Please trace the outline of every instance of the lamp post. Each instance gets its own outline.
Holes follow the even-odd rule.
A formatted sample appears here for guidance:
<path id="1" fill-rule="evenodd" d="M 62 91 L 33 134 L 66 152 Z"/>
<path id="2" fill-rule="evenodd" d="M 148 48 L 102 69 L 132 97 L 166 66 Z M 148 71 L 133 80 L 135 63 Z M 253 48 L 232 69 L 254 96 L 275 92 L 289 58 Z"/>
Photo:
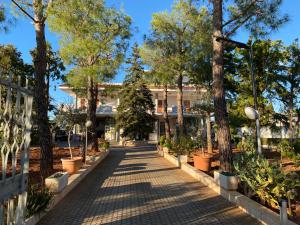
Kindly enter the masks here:
<path id="1" fill-rule="evenodd" d="M 87 161 L 87 155 L 88 141 L 88 128 L 92 126 L 92 121 L 88 120 L 88 122 L 87 120 L 85 124 L 86 130 L 86 135 L 85 133 L 86 138 L 85 149 L 85 165 Z"/>
<path id="2" fill-rule="evenodd" d="M 254 109 L 247 107 L 245 108 L 245 112 L 248 118 L 252 118 L 256 120 L 256 128 L 257 146 L 257 150 L 258 154 L 262 154 L 261 142 L 260 135 L 260 126 L 258 109 L 258 105 L 256 89 L 256 83 L 254 75 L 253 56 L 252 42 L 248 45 L 244 43 L 235 41 L 222 37 L 216 37 L 216 41 L 221 42 L 222 42 L 227 45 L 241 48 L 246 49 L 249 51 L 250 63 L 250 71 L 252 83 L 252 88 L 254 100 Z"/>

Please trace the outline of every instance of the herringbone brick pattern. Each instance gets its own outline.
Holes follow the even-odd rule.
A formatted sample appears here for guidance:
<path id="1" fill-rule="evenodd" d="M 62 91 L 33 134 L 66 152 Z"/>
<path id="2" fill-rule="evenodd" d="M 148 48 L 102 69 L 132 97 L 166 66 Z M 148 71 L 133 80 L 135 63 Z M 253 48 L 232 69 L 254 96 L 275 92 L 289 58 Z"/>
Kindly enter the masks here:
<path id="1" fill-rule="evenodd" d="M 138 148 L 114 149 L 106 159 L 90 174 L 86 177 L 80 185 L 76 188 L 40 221 L 39 225 L 87 224 L 133 225 L 136 224 L 154 225 L 173 224 L 193 224 L 232 225 L 236 224 L 249 225 L 259 224 L 256 220 L 243 212 L 207 187 L 203 185 L 179 169 L 175 167 L 163 158 L 158 156 L 151 147 L 142 147 Z"/>

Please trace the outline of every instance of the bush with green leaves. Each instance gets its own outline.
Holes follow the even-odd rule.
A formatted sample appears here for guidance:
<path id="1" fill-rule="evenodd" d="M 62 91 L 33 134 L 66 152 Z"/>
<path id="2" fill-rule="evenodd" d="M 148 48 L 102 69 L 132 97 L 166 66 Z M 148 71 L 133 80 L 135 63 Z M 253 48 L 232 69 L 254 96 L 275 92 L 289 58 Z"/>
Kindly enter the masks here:
<path id="1" fill-rule="evenodd" d="M 162 135 L 159 140 L 160 147 L 161 146 L 163 146 L 165 144 L 166 140 L 166 136 L 164 135 Z"/>
<path id="2" fill-rule="evenodd" d="M 281 159 L 283 158 L 287 158 L 291 160 L 295 163 L 296 166 L 300 165 L 300 154 L 296 152 L 293 144 L 291 143 L 286 139 L 285 139 L 281 141 L 277 147 L 278 150 L 281 154 Z"/>
<path id="3" fill-rule="evenodd" d="M 169 139 L 166 139 L 163 145 L 163 147 L 165 147 L 169 149 L 172 149 L 173 147 L 173 141 Z"/>
<path id="4" fill-rule="evenodd" d="M 238 176 L 241 180 L 243 185 L 246 185 L 252 192 L 256 196 L 260 199 L 263 204 L 267 204 L 275 208 L 279 208 L 279 200 L 283 198 L 288 199 L 288 203 L 291 215 L 291 201 L 294 200 L 297 194 L 297 190 L 300 186 L 300 181 L 299 176 L 295 173 L 285 173 L 281 170 L 280 166 L 276 163 L 271 163 L 266 159 L 258 155 L 254 152 L 245 152 L 239 156 L 239 159 L 234 162 L 235 171 Z"/>
<path id="5" fill-rule="evenodd" d="M 26 218 L 28 218 L 36 214 L 38 214 L 46 211 L 53 197 L 53 195 L 47 188 L 43 188 L 38 185 L 33 185 L 29 187 L 27 200 L 26 211 Z"/>
<path id="6" fill-rule="evenodd" d="M 197 137 L 197 139 L 193 141 L 193 148 L 196 149 L 200 149 L 206 146 L 204 145 L 206 144 L 205 141 L 203 141 L 202 137 L 198 136 L 200 137 Z"/>
<path id="7" fill-rule="evenodd" d="M 298 139 L 294 141 L 293 145 L 295 152 L 299 153 L 300 155 L 300 139 Z"/>
<path id="8" fill-rule="evenodd" d="M 253 140 L 251 136 L 249 134 L 248 136 L 244 136 L 244 138 L 237 144 L 237 148 L 241 150 L 242 151 L 255 151 L 255 145 Z"/>
<path id="9" fill-rule="evenodd" d="M 194 148 L 194 142 L 190 139 L 192 138 L 186 137 L 181 137 L 176 141 L 172 142 L 172 150 L 178 155 L 189 155 Z"/>
<path id="10" fill-rule="evenodd" d="M 99 148 L 105 150 L 109 149 L 110 145 L 110 143 L 108 141 L 104 140 L 99 143 Z"/>

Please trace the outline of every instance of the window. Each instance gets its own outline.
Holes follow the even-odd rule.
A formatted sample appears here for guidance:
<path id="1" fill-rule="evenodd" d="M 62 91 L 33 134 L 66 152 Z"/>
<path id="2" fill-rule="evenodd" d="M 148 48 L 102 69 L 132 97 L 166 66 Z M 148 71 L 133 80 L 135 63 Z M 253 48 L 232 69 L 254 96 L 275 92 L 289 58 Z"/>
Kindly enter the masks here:
<path id="1" fill-rule="evenodd" d="M 163 111 L 163 101 L 162 100 L 158 100 L 157 112 L 160 113 L 164 112 Z"/>
<path id="2" fill-rule="evenodd" d="M 83 98 L 81 98 L 80 101 L 80 108 L 84 109 L 86 106 L 86 100 Z"/>
<path id="3" fill-rule="evenodd" d="M 184 102 L 183 103 L 185 112 L 190 112 L 190 100 L 184 100 Z"/>

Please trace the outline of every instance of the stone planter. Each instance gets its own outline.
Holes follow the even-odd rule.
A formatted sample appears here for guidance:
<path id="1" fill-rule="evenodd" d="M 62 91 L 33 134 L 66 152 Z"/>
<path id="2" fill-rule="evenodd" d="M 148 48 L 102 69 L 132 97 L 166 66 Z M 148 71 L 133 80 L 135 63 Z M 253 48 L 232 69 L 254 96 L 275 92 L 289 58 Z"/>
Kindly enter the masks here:
<path id="1" fill-rule="evenodd" d="M 69 173 L 67 174 L 73 174 L 77 172 L 82 166 L 83 162 L 82 164 L 82 157 L 73 157 L 72 159 L 70 158 L 63 158 L 61 159 L 62 163 L 63 170 L 67 172 Z"/>
<path id="2" fill-rule="evenodd" d="M 66 172 L 57 172 L 45 179 L 45 184 L 47 188 L 48 188 L 50 192 L 57 193 L 61 192 L 67 185 L 68 183 L 68 173 Z"/>
<path id="3" fill-rule="evenodd" d="M 231 174 L 227 173 L 223 173 L 219 171 L 214 171 L 214 181 L 224 189 L 227 190 L 233 191 L 237 190 L 239 181 L 238 177 L 235 176 Z"/>
<path id="4" fill-rule="evenodd" d="M 201 154 L 197 155 L 194 155 L 194 167 L 198 169 L 203 171 L 208 172 L 211 170 L 211 165 L 212 155 L 208 154 Z"/>
<path id="5" fill-rule="evenodd" d="M 163 147 L 163 151 L 164 153 L 168 153 L 169 152 L 169 148 L 167 147 Z"/>
<path id="6" fill-rule="evenodd" d="M 186 155 L 179 155 L 178 157 L 178 161 L 181 163 L 187 163 L 188 159 L 188 156 Z"/>

